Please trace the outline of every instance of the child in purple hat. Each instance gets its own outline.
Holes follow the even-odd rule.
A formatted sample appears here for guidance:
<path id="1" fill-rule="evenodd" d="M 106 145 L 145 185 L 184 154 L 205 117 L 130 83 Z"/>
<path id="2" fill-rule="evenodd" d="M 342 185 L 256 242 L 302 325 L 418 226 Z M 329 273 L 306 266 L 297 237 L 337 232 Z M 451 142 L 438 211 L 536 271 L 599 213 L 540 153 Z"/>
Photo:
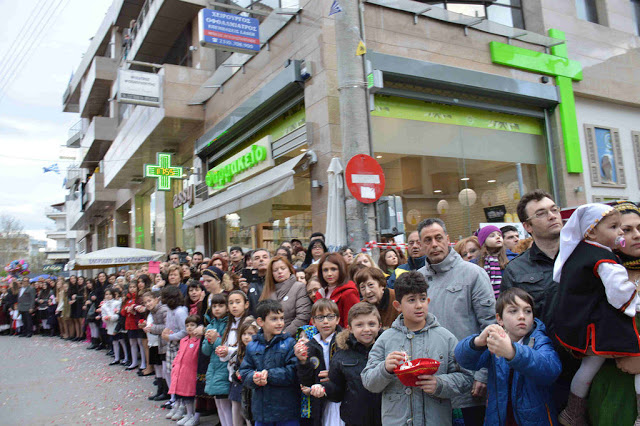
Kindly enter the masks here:
<path id="1" fill-rule="evenodd" d="M 507 250 L 503 243 L 503 237 L 499 228 L 493 225 L 489 225 L 482 228 L 478 231 L 478 241 L 481 247 L 479 256 L 471 261 L 487 271 L 496 299 L 498 298 L 503 272 L 508 262 L 517 255 Z"/>

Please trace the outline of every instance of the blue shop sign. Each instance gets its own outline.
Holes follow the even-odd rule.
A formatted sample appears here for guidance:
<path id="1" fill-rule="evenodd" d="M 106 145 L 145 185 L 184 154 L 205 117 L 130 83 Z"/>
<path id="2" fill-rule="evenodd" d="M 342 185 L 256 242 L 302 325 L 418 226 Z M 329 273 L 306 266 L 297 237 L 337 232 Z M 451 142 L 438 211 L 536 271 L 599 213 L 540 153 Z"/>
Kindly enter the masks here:
<path id="1" fill-rule="evenodd" d="M 259 23 L 258 19 L 205 8 L 199 11 L 199 23 L 200 45 L 206 46 L 228 51 L 254 54 L 260 51 Z"/>

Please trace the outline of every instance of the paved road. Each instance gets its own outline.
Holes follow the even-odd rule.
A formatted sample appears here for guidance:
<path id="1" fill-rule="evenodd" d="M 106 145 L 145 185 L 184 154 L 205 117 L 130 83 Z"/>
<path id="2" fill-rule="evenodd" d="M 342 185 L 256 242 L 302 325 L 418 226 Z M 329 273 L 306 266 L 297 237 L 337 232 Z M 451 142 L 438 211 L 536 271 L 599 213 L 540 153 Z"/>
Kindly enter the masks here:
<path id="1" fill-rule="evenodd" d="M 112 358 L 105 356 L 105 351 L 86 351 L 86 344 L 66 342 L 58 338 L 35 336 L 29 339 L 0 335 L 0 425 L 70 425 L 75 424 L 90 425 L 129 425 L 142 423 L 171 425 L 176 423 L 164 418 L 166 411 L 159 408 L 160 403 L 148 401 L 147 396 L 154 392 L 153 376 L 141 377 L 119 366 L 108 366 Z M 213 416 L 201 418 L 201 425 L 215 425 L 218 419 Z"/>

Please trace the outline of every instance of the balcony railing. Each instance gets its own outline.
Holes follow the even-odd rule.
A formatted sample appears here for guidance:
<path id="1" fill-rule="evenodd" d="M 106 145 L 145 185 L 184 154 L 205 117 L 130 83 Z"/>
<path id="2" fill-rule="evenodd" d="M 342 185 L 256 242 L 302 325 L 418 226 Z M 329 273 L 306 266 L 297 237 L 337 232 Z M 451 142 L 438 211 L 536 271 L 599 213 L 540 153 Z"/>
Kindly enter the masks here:
<path id="1" fill-rule="evenodd" d="M 73 124 L 70 128 L 68 132 L 67 146 L 76 148 L 80 146 L 80 142 L 82 138 L 83 134 L 82 124 L 82 120 L 80 120 Z"/>

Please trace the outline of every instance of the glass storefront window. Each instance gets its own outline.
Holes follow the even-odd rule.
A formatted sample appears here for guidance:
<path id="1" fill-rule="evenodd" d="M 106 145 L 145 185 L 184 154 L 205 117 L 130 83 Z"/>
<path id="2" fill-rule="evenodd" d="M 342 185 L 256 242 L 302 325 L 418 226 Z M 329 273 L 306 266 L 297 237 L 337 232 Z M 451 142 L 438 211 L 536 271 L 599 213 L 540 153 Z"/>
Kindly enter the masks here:
<path id="1" fill-rule="evenodd" d="M 452 240 L 471 235 L 483 222 L 517 222 L 516 206 L 520 198 L 518 166 L 521 171 L 523 191 L 539 188 L 549 191 L 543 123 L 536 119 L 476 109 L 377 95 L 375 100 L 376 107 L 372 114 L 375 154 L 385 173 L 386 185 L 384 195 L 400 195 L 403 200 L 403 210 L 407 232 L 414 231 L 421 220 L 430 217 L 438 217 L 445 221 Z"/>
<path id="2" fill-rule="evenodd" d="M 156 246 L 156 196 L 155 192 L 150 194 L 149 211 L 149 215 L 150 219 L 149 224 L 149 230 L 150 238 L 151 250 L 155 250 Z"/>

